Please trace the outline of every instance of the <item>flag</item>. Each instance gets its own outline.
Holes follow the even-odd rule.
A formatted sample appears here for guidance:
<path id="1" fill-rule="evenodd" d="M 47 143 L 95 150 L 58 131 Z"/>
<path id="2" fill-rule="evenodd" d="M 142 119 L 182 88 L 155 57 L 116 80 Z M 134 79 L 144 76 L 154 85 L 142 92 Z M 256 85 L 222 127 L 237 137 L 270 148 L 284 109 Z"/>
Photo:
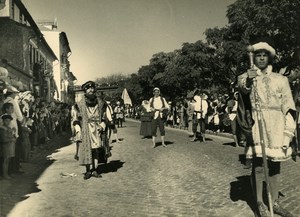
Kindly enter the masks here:
<path id="1" fill-rule="evenodd" d="M 122 93 L 122 98 L 124 102 L 125 106 L 127 104 L 131 106 L 132 106 L 132 102 L 130 97 L 128 93 L 126 88 L 125 87 Z"/>

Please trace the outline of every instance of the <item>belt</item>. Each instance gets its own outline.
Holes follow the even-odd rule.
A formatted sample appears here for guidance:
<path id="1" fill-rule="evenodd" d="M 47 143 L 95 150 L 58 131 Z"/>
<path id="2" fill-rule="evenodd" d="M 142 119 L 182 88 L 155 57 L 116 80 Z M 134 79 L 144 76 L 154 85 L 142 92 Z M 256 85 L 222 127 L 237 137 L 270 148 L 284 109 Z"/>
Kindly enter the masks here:
<path id="1" fill-rule="evenodd" d="M 270 110 L 281 111 L 281 107 L 275 107 L 261 106 L 260 109 L 263 110 Z M 258 109 L 254 108 L 252 109 L 256 111 Z"/>
<path id="2" fill-rule="evenodd" d="M 100 119 L 97 119 L 89 118 L 87 122 L 90 123 L 96 122 L 100 123 L 101 122 Z"/>

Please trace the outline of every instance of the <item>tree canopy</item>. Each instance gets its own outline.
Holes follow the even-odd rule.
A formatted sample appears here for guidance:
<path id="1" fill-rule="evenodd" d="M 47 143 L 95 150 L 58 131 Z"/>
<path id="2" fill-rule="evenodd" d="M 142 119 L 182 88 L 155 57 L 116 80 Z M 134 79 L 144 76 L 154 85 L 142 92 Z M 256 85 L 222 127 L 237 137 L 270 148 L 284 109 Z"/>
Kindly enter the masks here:
<path id="1" fill-rule="evenodd" d="M 199 40 L 193 43 L 187 42 L 183 43 L 181 48 L 168 53 L 160 52 L 153 55 L 148 64 L 140 67 L 137 72 L 125 78 L 120 77 L 118 82 L 128 89 L 132 96 L 134 102 L 140 103 L 142 99 L 149 99 L 152 95 L 152 89 L 156 86 L 160 87 L 164 95 L 168 100 L 179 99 L 186 96 L 188 92 L 197 88 L 211 92 L 216 91 L 229 91 L 231 87 L 230 85 L 240 73 L 244 72 L 249 66 L 249 62 L 246 50 L 246 46 L 250 44 L 253 39 L 264 36 L 269 36 L 274 40 L 277 56 L 274 63 L 276 70 L 286 66 L 291 70 L 299 71 L 300 57 L 300 0 L 238 0 L 229 6 L 227 10 L 228 25 L 221 28 L 216 27 L 208 28 L 204 33 L 206 37 L 205 41 Z"/>

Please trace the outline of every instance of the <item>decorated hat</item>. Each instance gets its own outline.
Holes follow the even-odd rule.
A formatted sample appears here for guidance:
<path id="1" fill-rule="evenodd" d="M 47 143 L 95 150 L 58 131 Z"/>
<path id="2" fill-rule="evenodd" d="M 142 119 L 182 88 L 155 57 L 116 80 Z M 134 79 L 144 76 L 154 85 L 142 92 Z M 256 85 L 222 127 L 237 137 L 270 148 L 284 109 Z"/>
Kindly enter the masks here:
<path id="1" fill-rule="evenodd" d="M 95 82 L 91 81 L 88 81 L 86 82 L 81 86 L 82 90 L 85 90 L 83 91 L 88 90 L 86 89 L 93 87 L 91 88 L 96 88 L 96 86 Z"/>
<path id="2" fill-rule="evenodd" d="M 276 52 L 274 48 L 275 47 L 274 42 L 270 37 L 261 37 L 259 38 L 255 38 L 257 39 L 253 40 L 251 44 L 252 44 L 253 50 L 255 52 L 261 50 L 265 50 L 269 52 L 271 56 L 275 56 L 276 54 Z"/>
<path id="3" fill-rule="evenodd" d="M 1 116 L 2 120 L 8 119 L 13 120 L 12 116 L 6 113 Z"/>

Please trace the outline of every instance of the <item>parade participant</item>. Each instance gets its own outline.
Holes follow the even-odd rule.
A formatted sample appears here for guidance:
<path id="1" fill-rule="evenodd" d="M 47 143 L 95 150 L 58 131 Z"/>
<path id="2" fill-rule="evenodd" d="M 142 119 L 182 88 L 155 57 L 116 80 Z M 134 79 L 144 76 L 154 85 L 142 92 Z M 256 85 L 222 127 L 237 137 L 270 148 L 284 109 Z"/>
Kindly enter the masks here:
<path id="1" fill-rule="evenodd" d="M 71 130 L 74 135 L 75 128 L 74 130 L 74 121 L 77 121 L 79 117 L 79 109 L 77 103 L 75 103 L 75 104 L 71 106 L 71 113 L 70 111 L 71 118 L 70 116 L 71 122 Z"/>
<path id="2" fill-rule="evenodd" d="M 197 139 L 197 131 L 198 123 L 200 126 L 200 131 L 203 142 L 205 142 L 205 130 L 206 132 L 205 123 L 205 117 L 207 113 L 208 108 L 208 104 L 206 100 L 204 98 L 204 94 L 201 94 L 199 89 L 195 93 L 194 99 L 195 101 L 194 106 L 193 125 L 193 137 L 192 141 L 196 141 Z"/>
<path id="3" fill-rule="evenodd" d="M 195 101 L 194 101 L 193 97 L 189 97 L 188 100 L 187 114 L 188 116 L 188 134 L 191 138 L 194 135 L 193 130 L 193 118 L 194 110 L 195 104 L 194 106 Z"/>
<path id="4" fill-rule="evenodd" d="M 73 121 L 73 141 L 76 145 L 76 151 L 74 157 L 75 160 L 79 160 L 79 158 L 78 153 L 80 144 L 82 141 L 81 128 L 80 123 L 81 117 L 78 117 L 78 119 Z"/>
<path id="5" fill-rule="evenodd" d="M 111 144 L 112 143 L 111 138 L 112 140 L 111 135 L 113 134 L 115 138 L 116 142 L 120 142 L 119 137 L 118 139 L 117 129 L 115 123 L 115 115 L 111 105 L 111 101 L 112 101 L 111 97 L 107 96 L 105 98 L 105 107 L 106 105 L 105 112 L 105 117 L 107 125 L 108 130 L 109 130 L 108 134 L 109 138 Z"/>
<path id="6" fill-rule="evenodd" d="M 155 148 L 156 147 L 157 127 L 159 128 L 160 132 L 162 145 L 163 147 L 167 147 L 164 140 L 165 134 L 164 117 L 164 112 L 168 111 L 169 107 L 164 97 L 160 96 L 160 89 L 157 87 L 156 86 L 153 90 L 154 97 L 153 97 L 149 100 L 150 104 L 150 111 L 153 112 L 152 127 L 152 138 L 153 146 L 151 147 Z"/>
<path id="7" fill-rule="evenodd" d="M 1 149 L 1 153 L 0 153 L 3 159 L 2 167 L 3 177 L 6 179 L 11 179 L 11 178 L 8 174 L 9 159 L 15 156 L 15 146 L 16 138 L 14 133 L 15 129 L 11 127 L 11 122 L 13 119 L 11 115 L 9 114 L 3 114 L 1 117 L 3 122 L 3 126 L 0 127 L 0 131 Z M 13 108 L 11 103 L 11 108 Z"/>
<path id="8" fill-rule="evenodd" d="M 291 92 L 290 86 L 287 78 L 280 74 L 272 72 L 272 60 L 276 54 L 271 41 L 267 40 L 260 40 L 253 44 L 254 59 L 254 63 L 253 67 L 243 74 L 238 77 L 238 85 L 242 94 L 243 100 L 238 101 L 245 105 L 249 104 L 251 107 L 251 112 L 254 123 L 250 124 L 250 136 L 247 140 L 246 157 L 253 159 L 252 166 L 252 174 L 255 180 L 254 191 L 256 194 L 257 205 L 261 216 L 268 217 L 267 208 L 263 202 L 263 185 L 264 171 L 267 187 L 270 186 L 268 194 L 269 198 L 270 211 L 285 217 L 289 217 L 293 216 L 290 212 L 282 207 L 278 202 L 279 194 L 279 185 L 281 169 L 281 162 L 291 158 L 292 150 L 289 145 L 294 133 L 295 127 L 295 106 Z M 262 164 L 266 157 L 267 164 Z"/>
<path id="9" fill-rule="evenodd" d="M 237 137 L 236 132 L 237 127 L 236 123 L 236 119 L 238 104 L 238 100 L 237 102 L 238 97 L 238 93 L 236 92 L 232 95 L 234 96 L 230 98 L 227 103 L 226 111 L 228 114 L 230 120 L 231 132 L 233 136 L 236 148 L 237 147 L 239 146 Z"/>
<path id="10" fill-rule="evenodd" d="M 143 100 L 142 103 L 140 111 L 140 118 L 141 122 L 140 129 L 140 135 L 144 137 L 141 138 L 145 138 L 150 137 L 152 136 L 152 132 L 151 128 L 152 118 L 153 118 L 150 111 L 150 105 L 148 100 Z"/>
<path id="11" fill-rule="evenodd" d="M 103 108 L 104 102 L 96 97 L 96 84 L 92 81 L 88 81 L 82 85 L 82 90 L 84 90 L 84 97 L 81 97 L 77 103 L 82 121 L 81 127 L 82 133 L 82 142 L 79 147 L 79 164 L 86 167 L 86 171 L 83 179 L 88 179 L 92 176 L 97 177 L 102 177 L 97 170 L 98 164 L 99 153 L 101 145 L 101 136 L 99 135 L 106 127 L 103 121 Z M 90 168 L 92 164 L 92 169 Z"/>
<path id="12" fill-rule="evenodd" d="M 120 101 L 117 101 L 116 106 L 114 109 L 115 121 L 118 127 L 118 128 L 122 127 L 122 125 L 124 117 L 124 110 L 123 106 L 120 105 Z"/>

